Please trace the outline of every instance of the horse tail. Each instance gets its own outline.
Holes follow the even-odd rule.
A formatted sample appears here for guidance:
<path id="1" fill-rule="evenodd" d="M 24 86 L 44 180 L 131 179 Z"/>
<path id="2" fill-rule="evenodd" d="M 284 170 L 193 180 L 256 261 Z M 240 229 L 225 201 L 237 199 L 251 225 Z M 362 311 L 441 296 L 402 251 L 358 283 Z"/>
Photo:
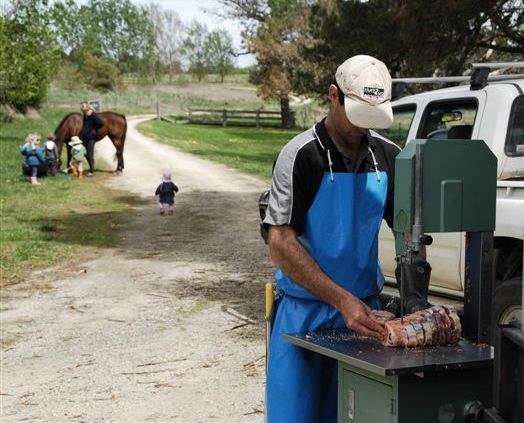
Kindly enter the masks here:
<path id="1" fill-rule="evenodd" d="M 122 146 L 124 145 L 126 137 L 127 129 L 127 120 L 125 116 L 126 115 L 121 115 L 124 121 L 124 128 L 122 138 Z"/>

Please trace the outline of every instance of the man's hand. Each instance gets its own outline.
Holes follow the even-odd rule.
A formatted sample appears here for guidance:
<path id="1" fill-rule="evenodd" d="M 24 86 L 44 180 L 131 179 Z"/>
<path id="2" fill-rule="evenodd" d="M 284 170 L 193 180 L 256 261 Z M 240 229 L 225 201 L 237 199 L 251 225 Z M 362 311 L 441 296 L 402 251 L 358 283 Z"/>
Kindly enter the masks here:
<path id="1" fill-rule="evenodd" d="M 306 289 L 341 312 L 348 327 L 360 335 L 373 337 L 381 340 L 388 335 L 385 325 L 379 322 L 368 307 L 360 300 L 328 277 L 297 240 L 297 234 L 289 225 L 270 226 L 268 238 L 271 260 L 288 275 Z"/>
<path id="2" fill-rule="evenodd" d="M 372 337 L 382 340 L 387 336 L 387 331 L 384 324 L 378 321 L 369 307 L 356 297 L 349 293 L 341 302 L 339 310 L 341 311 L 347 327 L 351 329 L 360 335 Z"/>

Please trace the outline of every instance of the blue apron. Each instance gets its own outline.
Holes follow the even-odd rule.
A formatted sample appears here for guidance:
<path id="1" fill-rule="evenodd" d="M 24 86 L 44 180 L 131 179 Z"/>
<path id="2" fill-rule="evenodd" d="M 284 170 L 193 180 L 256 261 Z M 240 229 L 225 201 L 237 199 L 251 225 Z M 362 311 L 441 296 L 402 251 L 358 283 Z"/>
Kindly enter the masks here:
<path id="1" fill-rule="evenodd" d="M 380 182 L 376 173 L 335 173 L 333 183 L 327 171 L 323 176 L 318 192 L 307 214 L 305 232 L 299 237 L 299 241 L 326 274 L 339 284 L 373 308 L 378 308 L 378 294 L 383 286 L 384 278 L 378 263 L 378 234 L 383 216 L 387 195 L 388 178 L 386 172 L 380 172 Z M 278 301 L 271 336 L 266 393 L 266 421 L 270 423 L 296 423 L 337 422 L 337 364 L 335 360 L 296 346 L 282 339 L 282 334 L 345 327 L 344 319 L 338 311 L 296 283 L 278 268 L 274 277 L 281 295 Z"/>

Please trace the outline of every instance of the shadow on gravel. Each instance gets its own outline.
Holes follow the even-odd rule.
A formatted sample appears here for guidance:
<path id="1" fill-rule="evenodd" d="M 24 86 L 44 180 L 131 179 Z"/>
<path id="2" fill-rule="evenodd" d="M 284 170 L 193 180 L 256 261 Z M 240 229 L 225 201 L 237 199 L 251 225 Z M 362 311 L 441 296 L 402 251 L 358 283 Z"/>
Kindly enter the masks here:
<path id="1" fill-rule="evenodd" d="M 149 201 L 141 197 L 139 197 L 135 195 L 122 195 L 124 196 L 120 196 L 116 197 L 116 201 L 120 202 L 120 203 L 129 205 L 134 206 L 140 206 L 144 205 L 149 204 Z"/>
<path id="2" fill-rule="evenodd" d="M 124 254 L 131 258 L 148 258 L 158 260 L 160 266 L 178 262 L 203 263 L 216 269 L 209 272 L 193 274 L 185 280 L 176 279 L 166 289 L 172 289 L 178 297 L 191 296 L 224 303 L 253 320 L 262 321 L 264 310 L 264 284 L 272 280 L 273 270 L 269 261 L 267 247 L 260 236 L 259 229 L 258 192 L 252 193 L 196 191 L 184 193 L 181 187 L 181 194 L 177 195 L 174 216 L 161 216 L 152 197 L 150 207 L 139 209 L 133 219 L 126 225 L 125 238 L 121 240 L 119 246 Z"/>
<path id="3" fill-rule="evenodd" d="M 121 229 L 126 227 L 130 217 L 130 212 L 105 212 L 85 213 L 71 210 L 60 215 L 43 218 L 33 219 L 28 219 L 21 216 L 17 219 L 21 222 L 29 223 L 30 227 L 37 231 L 42 232 L 45 240 L 70 245 L 78 245 L 102 247 L 113 247 L 119 242 Z M 121 195 L 114 200 L 119 203 L 139 207 L 149 203 L 148 201 L 133 195 Z"/>
<path id="4" fill-rule="evenodd" d="M 124 257 L 131 259 L 147 259 L 157 261 L 159 266 L 173 266 L 180 262 L 202 264 L 208 270 L 191 273 L 183 278 L 177 276 L 158 287 L 169 294 L 179 297 L 194 297 L 223 303 L 255 321 L 262 322 L 264 310 L 264 284 L 272 279 L 273 270 L 268 257 L 268 252 L 259 232 L 260 221 L 257 201 L 260 193 L 194 191 L 177 196 L 174 215 L 160 216 L 155 197 L 144 199 L 131 195 L 124 195 L 117 198 L 119 202 L 136 206 L 135 212 L 84 213 L 72 211 L 65 215 L 30 221 L 36 229 L 45 233 L 45 238 L 66 245 L 77 244 L 105 248 L 116 247 Z M 259 336 L 260 328 L 252 328 Z"/>

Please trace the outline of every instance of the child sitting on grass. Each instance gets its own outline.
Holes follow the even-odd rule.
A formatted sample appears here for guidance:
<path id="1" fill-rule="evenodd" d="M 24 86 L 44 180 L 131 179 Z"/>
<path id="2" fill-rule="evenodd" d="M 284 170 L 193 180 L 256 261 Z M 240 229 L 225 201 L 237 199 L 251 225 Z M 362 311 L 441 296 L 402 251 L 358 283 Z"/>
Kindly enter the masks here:
<path id="1" fill-rule="evenodd" d="M 86 157 L 87 151 L 82 142 L 78 136 L 73 136 L 68 144 L 71 148 L 71 160 L 69 164 L 69 167 L 74 176 L 78 176 L 79 178 L 83 178 L 83 161 Z"/>
<path id="2" fill-rule="evenodd" d="M 39 169 L 46 165 L 46 160 L 44 154 L 40 148 L 40 134 L 29 134 L 26 139 L 26 143 L 20 148 L 20 152 L 25 156 L 25 161 L 22 167 L 25 174 L 30 174 L 31 185 L 39 185 L 37 178 Z"/>
<path id="3" fill-rule="evenodd" d="M 156 188 L 155 195 L 159 196 L 160 215 L 165 215 L 165 206 L 167 206 L 169 215 L 172 215 L 174 210 L 174 201 L 175 193 L 178 192 L 178 187 L 171 181 L 171 172 L 164 172 L 162 176 L 162 183 Z"/>

